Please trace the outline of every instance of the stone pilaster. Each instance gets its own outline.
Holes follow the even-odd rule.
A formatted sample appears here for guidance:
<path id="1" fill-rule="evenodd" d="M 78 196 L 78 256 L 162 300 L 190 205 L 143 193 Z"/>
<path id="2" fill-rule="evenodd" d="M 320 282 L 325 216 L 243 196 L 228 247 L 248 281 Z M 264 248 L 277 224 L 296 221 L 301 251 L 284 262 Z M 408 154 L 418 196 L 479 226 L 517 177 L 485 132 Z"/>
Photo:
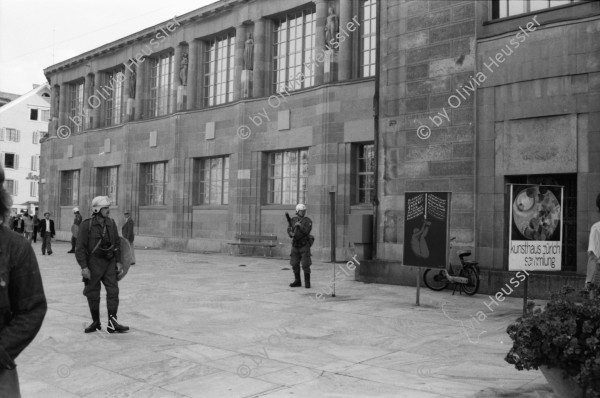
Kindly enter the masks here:
<path id="1" fill-rule="evenodd" d="M 142 63 L 139 63 L 136 69 L 136 81 L 135 86 L 136 86 L 134 103 L 133 120 L 141 120 L 143 117 L 143 110 L 144 102 L 143 104 L 144 94 L 144 81 L 146 70 L 146 65 L 149 61 L 147 60 Z"/>
<path id="2" fill-rule="evenodd" d="M 101 106 L 100 101 L 101 97 L 96 93 L 100 90 L 102 82 L 102 73 L 97 70 L 94 74 L 94 86 L 92 92 L 92 96 L 96 95 L 97 100 L 93 98 L 90 102 L 92 106 L 92 128 L 99 128 L 101 125 L 100 121 L 101 117 Z"/>
<path id="3" fill-rule="evenodd" d="M 265 85 L 266 77 L 269 72 L 267 66 L 268 64 L 265 59 L 266 41 L 267 37 L 265 32 L 266 28 L 266 21 L 263 19 L 254 20 L 254 54 L 253 77 L 253 97 L 261 97 L 266 95 Z"/>
<path id="4" fill-rule="evenodd" d="M 90 105 L 89 97 L 93 94 L 92 89 L 93 91 L 93 75 L 89 74 L 86 74 L 84 84 L 84 103 L 83 105 L 85 117 L 83 129 L 85 130 L 91 128 L 91 115 L 92 109 Z"/>
<path id="5" fill-rule="evenodd" d="M 325 49 L 325 30 L 327 14 L 328 4 L 326 0 L 316 0 L 316 17 L 315 48 L 317 56 Z M 315 85 L 317 86 L 322 84 L 324 80 L 324 62 L 317 62 L 315 69 Z"/>
<path id="6" fill-rule="evenodd" d="M 246 26 L 242 24 L 236 27 L 236 36 L 235 40 L 234 69 L 233 96 L 233 101 L 237 100 L 241 98 L 241 77 L 243 68 L 244 58 L 244 46 L 246 38 Z"/>
<path id="7" fill-rule="evenodd" d="M 352 67 L 352 47 L 354 32 L 350 32 L 346 30 L 347 23 L 352 22 L 352 2 L 348 1 L 341 1 L 339 13 L 340 19 L 340 33 L 343 34 L 342 29 L 348 32 L 349 36 L 345 38 L 345 40 L 339 42 L 339 49 L 338 80 L 342 81 L 351 79 Z"/>
<path id="8" fill-rule="evenodd" d="M 58 115 L 58 125 L 61 126 L 66 125 L 68 121 L 67 108 L 68 100 L 67 95 L 68 97 L 68 85 L 63 82 L 60 86 L 59 112 Z"/>
<path id="9" fill-rule="evenodd" d="M 198 84 L 198 70 L 201 70 L 201 64 L 199 64 L 199 56 L 198 58 L 199 45 L 197 40 L 193 40 L 189 42 L 188 53 L 189 60 L 188 69 L 187 101 L 187 109 L 190 110 L 196 108 Z"/>
<path id="10" fill-rule="evenodd" d="M 179 86 L 181 85 L 179 75 L 180 74 L 182 50 L 183 50 L 181 45 L 177 45 L 174 50 L 174 67 L 172 73 L 174 74 L 173 79 L 173 84 L 171 88 L 171 95 L 169 111 L 171 114 L 177 111 L 177 96 Z"/>

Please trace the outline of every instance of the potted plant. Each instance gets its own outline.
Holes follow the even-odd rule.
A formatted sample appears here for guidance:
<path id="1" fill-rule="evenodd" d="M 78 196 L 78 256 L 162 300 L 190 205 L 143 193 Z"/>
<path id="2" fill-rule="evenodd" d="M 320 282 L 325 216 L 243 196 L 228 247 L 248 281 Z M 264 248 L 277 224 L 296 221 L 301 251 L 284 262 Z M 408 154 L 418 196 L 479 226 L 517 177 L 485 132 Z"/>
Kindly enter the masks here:
<path id="1" fill-rule="evenodd" d="M 520 317 L 506 329 L 513 342 L 513 346 L 504 360 L 521 370 L 540 369 L 551 385 L 558 397 L 600 397 L 600 288 L 593 286 L 589 292 L 582 292 L 583 298 L 582 302 L 576 302 L 572 288 L 565 286 L 559 292 L 552 295 L 545 308 L 533 310 L 531 305 L 527 314 Z"/>

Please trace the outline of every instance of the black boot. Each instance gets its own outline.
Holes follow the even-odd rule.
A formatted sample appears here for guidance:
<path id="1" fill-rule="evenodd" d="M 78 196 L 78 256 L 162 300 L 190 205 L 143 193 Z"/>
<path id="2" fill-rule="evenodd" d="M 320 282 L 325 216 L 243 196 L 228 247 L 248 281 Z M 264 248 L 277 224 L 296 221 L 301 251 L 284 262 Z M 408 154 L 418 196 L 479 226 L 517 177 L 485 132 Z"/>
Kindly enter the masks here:
<path id="1" fill-rule="evenodd" d="M 123 333 L 129 331 L 129 327 L 127 326 L 120 325 L 117 321 L 117 319 L 115 315 L 110 315 L 109 313 L 109 318 L 108 322 L 107 331 L 110 333 Z"/>
<path id="2" fill-rule="evenodd" d="M 294 272 L 295 279 L 294 282 L 289 285 L 291 287 L 300 287 L 302 286 L 300 276 L 300 272 Z"/>
<path id="3" fill-rule="evenodd" d="M 305 280 L 305 288 L 311 288 L 310 279 L 310 273 L 306 273 L 304 274 Z"/>
<path id="4" fill-rule="evenodd" d="M 88 299 L 88 303 L 93 321 L 84 331 L 87 333 L 95 332 L 97 330 L 101 330 L 101 326 L 99 310 L 99 300 L 98 302 L 94 301 L 89 301 Z"/>

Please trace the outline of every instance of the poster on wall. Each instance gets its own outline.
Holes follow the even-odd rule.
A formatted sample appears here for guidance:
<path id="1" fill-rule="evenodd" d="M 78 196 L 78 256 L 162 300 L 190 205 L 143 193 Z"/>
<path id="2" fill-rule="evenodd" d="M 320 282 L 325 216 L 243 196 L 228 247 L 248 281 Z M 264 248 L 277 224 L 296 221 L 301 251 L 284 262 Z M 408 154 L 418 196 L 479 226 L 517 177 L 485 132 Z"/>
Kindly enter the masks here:
<path id="1" fill-rule="evenodd" d="M 527 271 L 560 271 L 562 266 L 563 216 L 563 186 L 528 185 L 510 184 L 510 220 L 511 224 L 509 230 L 509 271 L 517 271 L 523 269 Z"/>
<path id="2" fill-rule="evenodd" d="M 431 268 L 444 268 L 447 263 L 451 192 L 405 192 L 404 245 L 403 264 L 409 266 L 415 266 Z"/>

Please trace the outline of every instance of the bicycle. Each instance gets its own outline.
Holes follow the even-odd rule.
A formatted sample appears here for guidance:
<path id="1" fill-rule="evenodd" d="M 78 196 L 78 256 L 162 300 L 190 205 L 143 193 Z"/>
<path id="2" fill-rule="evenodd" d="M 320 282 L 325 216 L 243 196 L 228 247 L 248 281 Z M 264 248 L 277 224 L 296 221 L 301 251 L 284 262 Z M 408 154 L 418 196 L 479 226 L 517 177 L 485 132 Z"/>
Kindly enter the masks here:
<path id="1" fill-rule="evenodd" d="M 459 252 L 459 256 L 461 263 L 461 268 L 458 275 L 454 275 L 452 263 L 451 265 L 450 261 L 445 269 L 428 269 L 424 272 L 423 279 L 426 286 L 432 290 L 439 291 L 446 289 L 450 283 L 455 284 L 453 294 L 455 293 L 457 286 L 460 286 L 460 292 L 464 291 L 468 295 L 473 295 L 477 293 L 480 285 L 480 272 L 478 262 L 465 260 L 465 257 L 471 256 L 471 251 Z M 450 248 L 452 248 L 452 242 L 457 238 L 453 237 L 450 240 Z"/>

